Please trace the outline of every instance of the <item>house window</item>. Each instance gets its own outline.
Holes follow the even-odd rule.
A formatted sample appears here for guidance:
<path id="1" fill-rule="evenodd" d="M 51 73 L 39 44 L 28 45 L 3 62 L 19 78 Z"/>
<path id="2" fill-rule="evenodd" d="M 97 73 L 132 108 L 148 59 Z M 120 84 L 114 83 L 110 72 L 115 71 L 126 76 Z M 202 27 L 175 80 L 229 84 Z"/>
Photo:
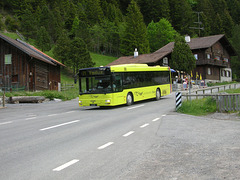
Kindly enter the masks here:
<path id="1" fill-rule="evenodd" d="M 163 59 L 163 65 L 168 65 L 168 59 L 169 58 L 165 57 Z"/>
<path id="2" fill-rule="evenodd" d="M 223 69 L 222 71 L 222 77 L 226 76 L 225 75 L 225 71 Z"/>
<path id="3" fill-rule="evenodd" d="M 228 58 L 224 58 L 223 61 L 228 62 Z"/>
<path id="4" fill-rule="evenodd" d="M 194 54 L 195 59 L 198 60 L 198 54 Z"/>
<path id="5" fill-rule="evenodd" d="M 230 71 L 226 71 L 227 73 L 227 75 L 225 76 L 230 77 Z"/>
<path id="6" fill-rule="evenodd" d="M 211 68 L 208 68 L 208 75 L 211 75 Z"/>
<path id="7" fill-rule="evenodd" d="M 209 54 L 207 54 L 207 59 L 211 59 L 211 55 Z"/>

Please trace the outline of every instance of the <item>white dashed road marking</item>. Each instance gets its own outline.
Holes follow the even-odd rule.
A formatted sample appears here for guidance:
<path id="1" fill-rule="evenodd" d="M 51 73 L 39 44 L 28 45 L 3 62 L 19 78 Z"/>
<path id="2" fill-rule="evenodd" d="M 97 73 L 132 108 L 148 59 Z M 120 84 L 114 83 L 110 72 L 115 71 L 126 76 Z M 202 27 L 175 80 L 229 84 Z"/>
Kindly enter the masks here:
<path id="1" fill-rule="evenodd" d="M 105 148 L 115 143 L 113 142 L 109 142 L 97 148 L 98 149 L 100 150 Z"/>
<path id="2" fill-rule="evenodd" d="M 78 159 L 74 159 L 74 160 L 68 162 L 52 170 L 55 171 L 60 171 L 78 162 L 79 160 Z"/>
<path id="3" fill-rule="evenodd" d="M 134 131 L 131 131 L 123 135 L 123 137 L 126 137 L 134 133 Z"/>
<path id="4" fill-rule="evenodd" d="M 29 120 L 36 119 L 36 117 L 29 117 L 31 118 L 27 118 L 24 120 Z"/>
<path id="5" fill-rule="evenodd" d="M 160 120 L 160 118 L 156 118 L 152 120 L 154 122 Z"/>
<path id="6" fill-rule="evenodd" d="M 129 110 L 139 108 L 144 106 L 146 105 L 138 105 L 140 106 L 136 106 L 129 108 L 127 109 Z"/>
<path id="7" fill-rule="evenodd" d="M 147 123 L 145 124 L 139 127 L 142 128 L 147 127 L 149 124 Z"/>
<path id="8" fill-rule="evenodd" d="M 10 121 L 6 122 L 0 123 L 0 125 L 4 125 L 12 123 L 12 121 Z"/>
<path id="9" fill-rule="evenodd" d="M 48 117 L 59 115 L 57 114 L 51 114 L 47 116 L 50 116 Z"/>
<path id="10" fill-rule="evenodd" d="M 77 120 L 69 122 L 61 124 L 60 124 L 53 126 L 41 129 L 39 130 L 42 131 L 47 130 L 59 127 L 66 125 L 67 125 L 79 122 L 81 120 Z"/>

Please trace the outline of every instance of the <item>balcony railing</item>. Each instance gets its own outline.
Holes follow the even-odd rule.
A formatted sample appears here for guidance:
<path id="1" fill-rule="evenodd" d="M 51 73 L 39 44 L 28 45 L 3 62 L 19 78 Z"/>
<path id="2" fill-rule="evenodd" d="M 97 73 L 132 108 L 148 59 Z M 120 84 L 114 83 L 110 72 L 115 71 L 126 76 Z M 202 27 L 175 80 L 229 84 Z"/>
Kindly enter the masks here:
<path id="1" fill-rule="evenodd" d="M 208 59 L 198 59 L 200 60 L 196 60 L 196 65 L 212 65 L 216 66 L 227 67 L 229 63 L 223 60 Z"/>

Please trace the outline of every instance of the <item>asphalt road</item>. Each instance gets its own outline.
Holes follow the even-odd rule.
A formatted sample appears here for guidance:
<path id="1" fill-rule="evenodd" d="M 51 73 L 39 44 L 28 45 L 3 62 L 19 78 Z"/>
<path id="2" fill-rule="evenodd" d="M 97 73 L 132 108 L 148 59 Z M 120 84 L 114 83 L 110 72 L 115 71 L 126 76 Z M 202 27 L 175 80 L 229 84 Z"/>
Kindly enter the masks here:
<path id="1" fill-rule="evenodd" d="M 146 101 L 129 106 L 121 106 L 113 108 L 79 108 L 77 99 L 65 102 L 53 102 L 38 104 L 25 104 L 9 105 L 4 109 L 0 109 L 0 178 L 6 180 L 19 179 L 79 179 L 154 179 L 240 179 L 240 121 L 227 121 L 183 115 L 174 112 L 174 93 L 157 101 Z"/>

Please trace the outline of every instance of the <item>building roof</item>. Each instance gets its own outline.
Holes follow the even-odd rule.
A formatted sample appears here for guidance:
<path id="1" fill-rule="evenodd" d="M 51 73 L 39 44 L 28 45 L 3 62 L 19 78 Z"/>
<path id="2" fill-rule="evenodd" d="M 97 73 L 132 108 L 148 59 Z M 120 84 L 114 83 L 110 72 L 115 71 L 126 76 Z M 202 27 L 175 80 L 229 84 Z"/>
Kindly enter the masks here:
<path id="1" fill-rule="evenodd" d="M 44 62 L 55 66 L 57 65 L 66 66 L 61 63 L 47 55 L 33 46 L 25 42 L 18 39 L 15 40 L 0 33 L 0 38 L 12 45 L 18 49 L 22 51 L 31 57 L 32 57 L 39 60 Z"/>
<path id="2" fill-rule="evenodd" d="M 166 45 L 158 50 L 150 54 L 144 54 L 134 58 L 133 56 L 129 56 L 121 57 L 118 59 L 107 65 L 127 64 L 136 63 L 155 63 L 164 57 L 165 57 L 172 53 L 172 51 L 174 47 L 174 42 L 171 42 Z M 217 42 L 219 41 L 220 43 L 224 44 L 224 46 L 231 56 L 235 56 L 236 54 L 235 50 L 233 48 L 230 44 L 225 35 L 221 34 L 222 35 L 217 35 L 209 36 L 205 37 L 193 38 L 191 40 L 188 44 L 191 50 L 202 49 L 206 49 L 212 46 Z"/>

